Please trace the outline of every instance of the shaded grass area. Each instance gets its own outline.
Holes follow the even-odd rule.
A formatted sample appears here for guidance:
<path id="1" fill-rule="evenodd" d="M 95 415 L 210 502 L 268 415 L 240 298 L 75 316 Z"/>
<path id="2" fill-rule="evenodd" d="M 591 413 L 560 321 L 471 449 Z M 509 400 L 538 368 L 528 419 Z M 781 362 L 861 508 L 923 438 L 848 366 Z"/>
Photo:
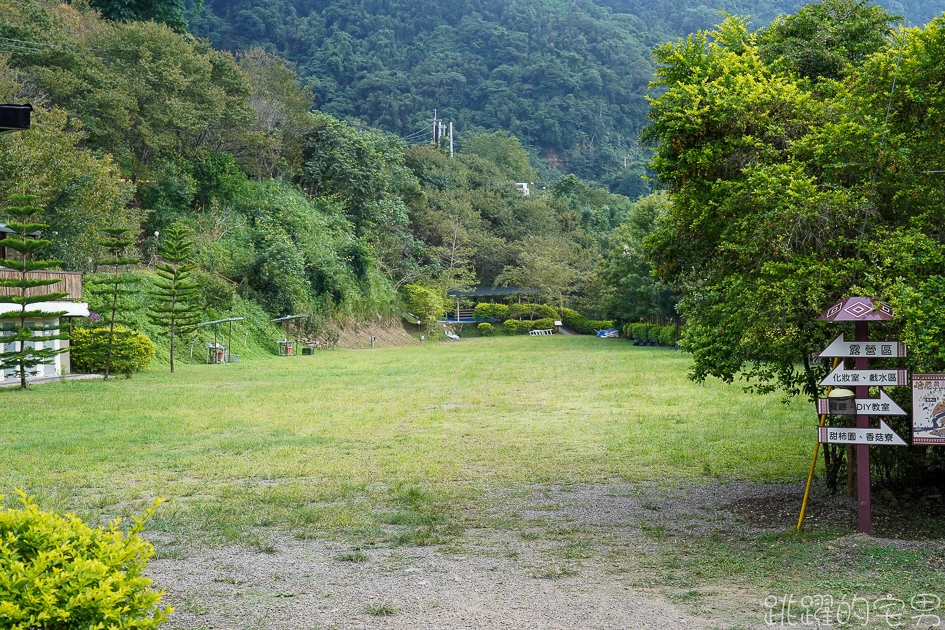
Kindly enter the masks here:
<path id="1" fill-rule="evenodd" d="M 814 532 L 786 532 L 755 535 L 719 535 L 683 540 L 659 540 L 660 552 L 647 559 L 647 578 L 637 583 L 642 586 L 658 586 L 666 590 L 671 600 L 695 612 L 717 612 L 719 608 L 727 608 L 753 627 L 762 622 L 786 628 L 789 620 L 798 626 L 803 619 L 832 620 L 833 625 L 842 625 L 838 620 L 861 627 L 880 628 L 915 626 L 911 618 L 920 613 L 926 594 L 939 598 L 945 587 L 942 556 L 945 544 L 906 545 L 857 535 L 846 535 L 848 531 L 827 529 Z M 896 619 L 884 615 L 888 611 L 901 613 Z M 888 624 L 889 619 L 897 620 L 902 625 Z"/>
<path id="2" fill-rule="evenodd" d="M 403 545 L 436 543 L 463 529 L 490 488 L 545 483 L 583 483 L 610 480 L 696 479 L 708 474 L 762 481 L 801 479 L 809 463 L 811 414 L 799 400 L 786 405 L 776 396 L 756 396 L 717 382 L 697 386 L 686 379 L 689 357 L 667 349 L 634 347 L 622 340 L 556 336 L 543 338 L 512 337 L 369 351 L 339 351 L 218 366 L 182 365 L 174 376 L 156 369 L 130 380 L 69 382 L 0 392 L 0 448 L 3 454 L 0 489 L 25 488 L 50 509 L 67 510 L 98 522 L 137 512 L 157 496 L 168 497 L 151 528 L 197 538 L 210 545 L 234 540 L 251 544 L 256 528 L 276 526 L 303 536 L 334 535 Z"/>

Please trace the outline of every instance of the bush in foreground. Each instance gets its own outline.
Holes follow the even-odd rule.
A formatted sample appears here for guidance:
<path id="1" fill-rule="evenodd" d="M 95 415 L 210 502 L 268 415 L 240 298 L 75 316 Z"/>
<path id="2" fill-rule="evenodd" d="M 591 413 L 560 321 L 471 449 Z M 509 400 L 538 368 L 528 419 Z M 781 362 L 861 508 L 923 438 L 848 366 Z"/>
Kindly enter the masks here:
<path id="1" fill-rule="evenodd" d="M 172 609 L 159 607 L 162 593 L 150 590 L 152 581 L 142 574 L 154 551 L 153 546 L 139 537 L 145 522 L 159 504 L 160 500 L 141 517 L 135 517 L 135 524 L 127 534 L 119 530 L 120 518 L 113 521 L 108 528 L 91 528 L 74 515 L 62 515 L 41 511 L 25 493 L 18 492 L 21 509 L 0 508 L 0 627 L 43 630 L 62 629 L 153 629 L 165 622 Z"/>
<path id="2" fill-rule="evenodd" d="M 478 324 L 477 328 L 480 334 L 484 336 L 489 336 L 493 335 L 494 331 L 494 326 L 489 323 L 485 322 Z"/>

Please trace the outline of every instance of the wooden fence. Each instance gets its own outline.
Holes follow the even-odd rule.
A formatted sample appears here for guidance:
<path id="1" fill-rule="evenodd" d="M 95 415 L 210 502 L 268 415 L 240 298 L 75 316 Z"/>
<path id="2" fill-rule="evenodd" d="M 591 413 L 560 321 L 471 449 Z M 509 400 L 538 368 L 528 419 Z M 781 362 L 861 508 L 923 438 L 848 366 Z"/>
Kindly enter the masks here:
<path id="1" fill-rule="evenodd" d="M 82 301 L 82 274 L 78 272 L 46 271 L 35 271 L 28 274 L 28 279 L 58 279 L 62 282 L 51 285 L 36 287 L 29 290 L 29 295 L 33 296 L 40 295 L 46 295 L 56 292 L 66 292 L 67 296 L 61 299 L 72 301 Z M 20 279 L 21 273 L 7 269 L 0 269 L 0 280 L 13 279 Z M 11 287 L 0 287 L 0 295 L 7 296 L 20 295 L 20 289 Z"/>

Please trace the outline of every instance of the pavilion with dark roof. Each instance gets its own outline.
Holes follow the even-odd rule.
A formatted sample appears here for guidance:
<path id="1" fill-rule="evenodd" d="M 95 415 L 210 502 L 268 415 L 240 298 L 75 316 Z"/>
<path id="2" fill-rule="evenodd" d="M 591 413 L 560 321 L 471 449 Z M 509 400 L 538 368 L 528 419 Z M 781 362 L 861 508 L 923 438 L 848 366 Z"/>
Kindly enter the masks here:
<path id="1" fill-rule="evenodd" d="M 456 307 L 455 311 L 436 321 L 444 323 L 478 323 L 474 316 L 474 309 L 460 309 L 460 300 L 465 297 L 488 298 L 518 296 L 521 301 L 521 296 L 541 293 L 538 289 L 519 287 L 500 287 L 480 286 L 470 290 L 451 290 L 446 292 L 448 296 L 456 299 Z"/>

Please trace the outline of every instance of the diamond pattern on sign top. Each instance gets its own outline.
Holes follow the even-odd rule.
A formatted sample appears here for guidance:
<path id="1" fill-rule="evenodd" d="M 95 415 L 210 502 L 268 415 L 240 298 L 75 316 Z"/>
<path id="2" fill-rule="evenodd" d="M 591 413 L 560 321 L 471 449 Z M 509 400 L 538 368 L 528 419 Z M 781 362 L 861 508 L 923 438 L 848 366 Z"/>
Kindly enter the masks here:
<path id="1" fill-rule="evenodd" d="M 859 318 L 871 312 L 871 308 L 863 302 L 856 302 L 856 303 L 848 305 L 844 310 L 849 313 L 855 317 Z"/>

